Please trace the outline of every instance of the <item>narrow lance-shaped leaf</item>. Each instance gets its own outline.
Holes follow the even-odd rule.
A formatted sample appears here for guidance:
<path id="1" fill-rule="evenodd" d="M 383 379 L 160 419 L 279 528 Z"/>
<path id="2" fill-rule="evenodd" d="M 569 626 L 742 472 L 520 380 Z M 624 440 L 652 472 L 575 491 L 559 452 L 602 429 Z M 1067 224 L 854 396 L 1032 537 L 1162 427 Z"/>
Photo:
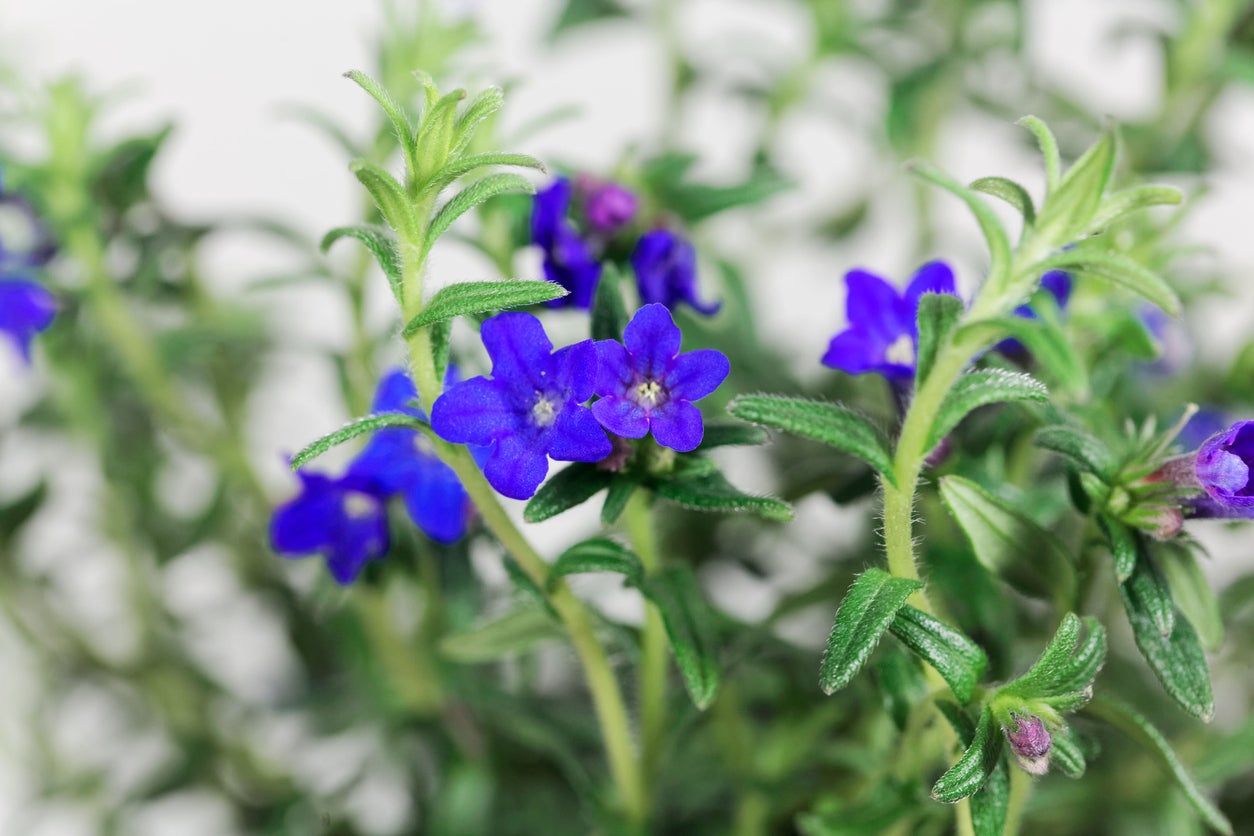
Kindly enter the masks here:
<path id="1" fill-rule="evenodd" d="M 363 417 L 350 422 L 339 429 L 320 438 L 308 445 L 291 459 L 292 470 L 298 469 L 331 449 L 360 435 L 388 427 L 402 427 L 419 430 L 427 425 L 415 416 L 399 413 L 382 413 Z"/>
<path id="2" fill-rule="evenodd" d="M 462 215 L 491 198 L 506 193 L 533 194 L 535 189 L 532 183 L 519 175 L 511 173 L 497 173 L 476 181 L 450 199 L 440 210 L 432 220 L 428 228 L 424 242 L 424 256 L 430 249 L 436 240 Z"/>
<path id="3" fill-rule="evenodd" d="M 1185 616 L 1195 628 L 1204 646 L 1210 650 L 1217 650 L 1223 641 L 1224 627 L 1218 600 L 1194 553 L 1184 545 L 1170 543 L 1161 545 L 1155 552 L 1159 558 L 1159 566 L 1181 614 Z"/>
<path id="4" fill-rule="evenodd" d="M 618 542 L 606 537 L 596 537 L 578 543 L 564 551 L 552 565 L 549 575 L 550 589 L 560 578 L 573 574 L 608 572 L 623 575 L 627 583 L 638 587 L 644 580 L 644 568 L 636 554 Z"/>
<path id="5" fill-rule="evenodd" d="M 416 224 L 403 187 L 390 173 L 375 164 L 365 160 L 356 160 L 350 164 L 350 170 L 368 191 L 386 222 L 402 236 L 410 236 L 416 233 Z"/>
<path id="6" fill-rule="evenodd" d="M 1037 445 L 1065 456 L 1082 468 L 1100 477 L 1109 477 L 1115 466 L 1115 460 L 1108 447 L 1088 432 L 1078 427 L 1062 425 L 1041 428 L 1036 435 Z"/>
<path id="7" fill-rule="evenodd" d="M 929 165 L 920 161 L 913 161 L 909 166 L 915 174 L 939 186 L 962 200 L 972 212 L 978 223 L 988 246 L 991 260 L 988 277 L 988 281 L 993 288 L 1002 288 L 1010 278 L 1011 250 L 1008 238 L 998 219 L 991 209 L 976 193 Z"/>
<path id="8" fill-rule="evenodd" d="M 1117 581 L 1123 582 L 1130 578 L 1135 569 L 1138 558 L 1138 545 L 1136 539 L 1137 535 L 1120 521 L 1104 513 L 1098 517 L 1099 524 L 1108 541 L 1113 559 Z"/>
<path id="9" fill-rule="evenodd" d="M 1121 190 L 1110 195 L 1103 202 L 1092 224 L 1093 228 L 1103 228 L 1131 213 L 1154 206 L 1175 205 L 1183 202 L 1183 193 L 1174 187 L 1158 185 L 1142 185 Z"/>
<path id="10" fill-rule="evenodd" d="M 1023 216 L 1027 226 L 1033 224 L 1035 220 L 1035 208 L 1031 197 L 1025 188 L 1015 181 L 1002 177 L 984 177 L 972 182 L 970 187 L 975 190 L 999 198 L 1013 207 Z"/>
<path id="11" fill-rule="evenodd" d="M 921 385 L 927 379 L 939 348 L 946 342 L 962 315 L 964 308 L 962 300 L 952 294 L 926 293 L 920 298 L 917 317 L 918 335 L 918 345 L 916 363 L 916 387 Z"/>
<path id="12" fill-rule="evenodd" d="M 919 580 L 896 577 L 878 568 L 870 568 L 857 577 L 839 607 L 833 627 L 828 639 L 820 670 L 820 686 L 825 693 L 831 694 L 848 684 L 862 667 L 910 595 L 923 586 Z"/>
<path id="13" fill-rule="evenodd" d="M 969 797 L 972 824 L 975 836 L 1003 836 L 1008 811 L 1009 795 L 1009 769 L 1005 756 L 999 756 L 983 786 Z M 953 727 L 964 747 L 970 746 L 977 726 L 962 708 L 945 701 L 938 701 L 937 706 Z"/>
<path id="14" fill-rule="evenodd" d="M 1083 753 L 1073 733 L 1068 726 L 1051 729 L 1050 765 L 1056 767 L 1070 778 L 1075 779 L 1081 778 L 1086 770 L 1086 761 Z"/>
<path id="15" fill-rule="evenodd" d="M 1054 269 L 1062 269 L 1072 273 L 1092 276 L 1114 284 L 1141 296 L 1172 316 L 1180 315 L 1181 303 L 1174 289 L 1159 275 L 1126 255 L 1111 251 L 1095 251 L 1088 249 L 1078 248 L 1057 254 L 1039 263 L 1035 269 L 1043 272 Z"/>
<path id="16" fill-rule="evenodd" d="M 841 405 L 799 398 L 771 395 L 743 395 L 734 399 L 728 406 L 729 413 L 742 420 L 782 430 L 791 434 L 818 441 L 862 460 L 871 466 L 891 484 L 895 484 L 892 461 L 887 442 L 882 434 L 868 419 Z"/>
<path id="17" fill-rule="evenodd" d="M 607 264 L 597 285 L 590 317 L 590 332 L 593 340 L 621 340 L 624 329 L 628 321 L 628 316 L 620 288 L 621 276 L 619 269 L 611 264 Z"/>
<path id="18" fill-rule="evenodd" d="M 716 655 L 717 645 L 712 614 L 691 571 L 685 567 L 669 567 L 647 578 L 642 585 L 642 590 L 649 601 L 656 606 L 662 618 L 674 657 L 691 699 L 698 709 L 705 709 L 713 700 L 717 692 L 721 677 Z"/>
<path id="19" fill-rule="evenodd" d="M 1089 230 L 1113 171 L 1117 141 L 1113 132 L 1108 129 L 1071 167 L 1056 188 L 1050 192 L 1038 215 L 1037 231 L 1049 241 L 1059 244 L 1069 243 Z"/>
<path id="20" fill-rule="evenodd" d="M 1055 388 L 1068 393 L 1073 399 L 1082 400 L 1089 388 L 1089 375 L 1085 364 L 1058 323 L 1039 318 L 1004 316 L 972 323 L 969 327 L 981 334 L 993 335 L 993 341 L 1008 337 L 1017 340 L 1032 356 L 1043 373 L 1048 377 Z M 960 329 L 959 336 L 963 336 L 965 329 Z"/>
<path id="21" fill-rule="evenodd" d="M 370 226 L 347 226 L 332 229 L 323 237 L 320 246 L 324 254 L 337 241 L 344 238 L 354 238 L 366 246 L 386 275 L 394 296 L 398 302 L 402 300 L 402 264 L 395 243 L 389 233 L 382 229 Z"/>
<path id="22" fill-rule="evenodd" d="M 788 503 L 773 497 L 747 494 L 734 487 L 719 473 L 712 473 L 695 478 L 681 479 L 669 479 L 657 482 L 653 487 L 658 496 L 692 510 L 719 513 L 752 513 L 769 521 L 786 522 L 792 519 L 793 511 Z"/>
<path id="23" fill-rule="evenodd" d="M 760 427 L 754 425 L 731 422 L 707 422 L 704 431 L 703 437 L 698 449 L 703 450 L 727 446 L 754 446 L 766 443 L 769 439 L 768 433 Z"/>
<path id="24" fill-rule="evenodd" d="M 1036 138 L 1043 157 L 1045 167 L 1047 190 L 1051 192 L 1058 187 L 1061 175 L 1061 160 L 1057 142 L 1052 132 L 1044 122 L 1037 117 L 1029 115 L 1020 119 L 1017 123 L 1032 133 Z"/>
<path id="25" fill-rule="evenodd" d="M 549 519 L 586 501 L 609 485 L 614 474 L 587 463 L 573 463 L 547 480 L 528 502 L 524 512 L 526 522 L 535 523 Z"/>
<path id="26" fill-rule="evenodd" d="M 444 287 L 433 296 L 416 316 L 407 323 L 403 332 L 406 337 L 436 322 L 460 316 L 475 316 L 539 304 L 564 296 L 569 292 L 556 283 L 543 280 L 506 280 L 461 282 Z"/>
<path id="27" fill-rule="evenodd" d="M 489 87 L 478 94 L 464 110 L 461 116 L 455 121 L 453 136 L 452 156 L 460 155 L 471 142 L 475 132 L 482 123 L 500 110 L 504 103 L 504 93 L 499 87 Z"/>
<path id="28" fill-rule="evenodd" d="M 1002 738 L 990 709 L 986 706 L 981 713 L 970 743 L 957 763 L 942 775 L 934 785 L 931 792 L 933 798 L 946 803 L 954 803 L 979 791 L 989 779 L 999 763 L 1003 744 Z"/>
<path id="29" fill-rule="evenodd" d="M 513 153 L 489 153 L 469 155 L 454 159 L 434 174 L 422 186 L 421 195 L 435 195 L 459 178 L 479 168 L 495 166 L 532 168 L 543 172 L 547 169 L 541 161 L 528 155 Z"/>
<path id="30" fill-rule="evenodd" d="M 929 434 L 928 449 L 934 448 L 971 412 L 977 408 L 999 402 L 1016 401 L 1028 401 L 1043 402 L 1048 399 L 1048 391 L 1044 385 L 1027 374 L 1012 372 L 1000 369 L 986 369 L 967 373 L 958 379 L 945 398 L 935 418 Z"/>
<path id="31" fill-rule="evenodd" d="M 614 524 L 622 514 L 626 507 L 629 500 L 639 486 L 632 479 L 622 477 L 611 480 L 602 508 L 601 517 L 603 525 L 609 526 Z"/>
<path id="32" fill-rule="evenodd" d="M 415 142 L 412 128 L 402 108 L 388 92 L 377 81 L 361 71 L 351 70 L 343 75 L 357 84 L 371 96 L 381 106 L 392 125 L 399 145 L 403 152 L 408 172 L 413 175 L 414 146 Z"/>
<path id="33" fill-rule="evenodd" d="M 561 627 L 543 607 L 527 606 L 512 611 L 496 619 L 476 625 L 467 630 L 446 636 L 438 643 L 441 656 L 458 663 L 471 664 L 492 662 L 532 650 L 540 643 L 564 639 L 564 633 Z"/>
<path id="34" fill-rule="evenodd" d="M 1128 579 L 1122 582 L 1130 599 L 1135 602 L 1136 609 L 1149 618 L 1162 636 L 1170 636 L 1175 626 L 1175 605 L 1168 587 L 1151 556 L 1144 540 L 1138 537 L 1136 541 L 1138 548 L 1137 563 Z"/>
<path id="35" fill-rule="evenodd" d="M 950 687 L 955 696 L 963 703 L 970 701 L 987 668 L 988 660 L 982 649 L 960 631 L 907 604 L 899 610 L 890 625 L 892 634 L 938 672 Z"/>
<path id="36" fill-rule="evenodd" d="M 1165 738 L 1146 718 L 1130 706 L 1108 696 L 1101 696 L 1093 700 L 1086 710 L 1118 728 L 1149 750 L 1184 792 L 1189 801 L 1202 819 L 1209 827 L 1222 834 L 1233 834 L 1233 826 L 1224 815 L 1205 795 L 1181 763 Z"/>

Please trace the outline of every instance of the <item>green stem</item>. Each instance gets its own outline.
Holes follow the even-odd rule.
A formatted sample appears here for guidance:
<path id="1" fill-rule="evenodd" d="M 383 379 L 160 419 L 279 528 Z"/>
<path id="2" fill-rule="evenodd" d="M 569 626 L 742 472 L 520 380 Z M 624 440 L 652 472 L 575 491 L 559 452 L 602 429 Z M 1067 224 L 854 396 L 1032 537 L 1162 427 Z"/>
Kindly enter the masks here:
<path id="1" fill-rule="evenodd" d="M 666 726 L 668 653 L 665 629 L 660 613 L 653 604 L 646 602 L 644 623 L 642 628 L 639 685 L 642 763 L 646 778 L 652 778 L 656 773 Z M 644 491 L 637 491 L 630 500 L 624 514 L 624 521 L 633 547 L 642 562 L 646 576 L 656 573 L 661 564 L 655 531 L 649 510 L 649 497 Z"/>
<path id="2" fill-rule="evenodd" d="M 1017 768 L 1011 768 L 1009 778 L 1009 793 L 1004 831 L 1004 836 L 1017 836 L 1019 831 L 1026 802 L 1031 792 L 1033 783 L 1032 778 L 1022 770 Z"/>

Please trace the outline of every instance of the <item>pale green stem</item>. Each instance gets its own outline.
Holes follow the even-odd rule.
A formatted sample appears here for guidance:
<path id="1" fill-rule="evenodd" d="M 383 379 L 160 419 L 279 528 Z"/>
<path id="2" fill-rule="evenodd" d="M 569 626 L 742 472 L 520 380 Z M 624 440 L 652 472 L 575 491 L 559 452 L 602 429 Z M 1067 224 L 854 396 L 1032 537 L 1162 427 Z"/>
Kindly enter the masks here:
<path id="1" fill-rule="evenodd" d="M 647 780 L 655 777 L 666 725 L 668 654 L 666 632 L 660 613 L 654 605 L 646 601 L 644 622 L 642 630 L 639 682 L 642 763 Z M 654 526 L 650 515 L 648 495 L 643 491 L 637 491 L 630 500 L 624 514 L 625 525 L 633 547 L 641 560 L 646 576 L 654 574 L 660 567 L 661 563 Z"/>
<path id="2" fill-rule="evenodd" d="M 1011 767 L 1009 779 L 1009 794 L 1004 832 L 1004 836 L 1017 836 L 1020 828 L 1025 805 L 1032 789 L 1033 781 L 1031 777 L 1021 769 Z"/>

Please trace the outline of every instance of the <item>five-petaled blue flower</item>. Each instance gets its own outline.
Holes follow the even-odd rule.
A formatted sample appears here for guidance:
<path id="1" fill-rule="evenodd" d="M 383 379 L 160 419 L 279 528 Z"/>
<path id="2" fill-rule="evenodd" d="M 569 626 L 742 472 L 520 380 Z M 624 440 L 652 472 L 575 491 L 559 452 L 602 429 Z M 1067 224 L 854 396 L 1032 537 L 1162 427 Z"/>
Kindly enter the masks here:
<path id="1" fill-rule="evenodd" d="M 695 248 L 692 243 L 670 230 L 662 228 L 649 231 L 640 238 L 630 258 L 636 277 L 641 301 L 646 304 L 658 303 L 672 309 L 681 303 L 686 303 L 702 314 L 711 315 L 719 311 L 720 303 L 701 303 L 697 297 L 697 262 Z"/>
<path id="2" fill-rule="evenodd" d="M 277 509 L 271 518 L 270 537 L 273 550 L 287 558 L 300 558 L 318 554 L 322 555 L 331 574 L 338 583 L 346 586 L 356 579 L 368 561 L 382 557 L 388 551 L 389 539 L 385 497 L 370 480 L 351 474 L 336 478 L 302 469 L 297 474 L 301 481 L 301 493 Z"/>
<path id="3" fill-rule="evenodd" d="M 572 194 L 571 181 L 565 177 L 556 179 L 549 187 L 535 194 L 531 219 L 531 241 L 544 251 L 543 267 L 546 279 L 560 285 L 569 291 L 569 295 L 549 303 L 553 307 L 573 306 L 586 309 L 591 306 L 601 274 L 601 264 L 588 241 L 583 239 L 567 216 Z"/>
<path id="4" fill-rule="evenodd" d="M 1254 517 L 1254 421 L 1244 420 L 1233 424 L 1226 430 L 1216 434 L 1203 443 L 1196 453 L 1194 464 L 1197 481 L 1205 491 L 1206 497 L 1194 503 L 1195 516 L 1230 517 Z"/>
<path id="5" fill-rule="evenodd" d="M 606 458 L 612 451 L 611 443 L 590 410 L 581 404 L 591 397 L 596 382 L 597 360 L 595 347 L 590 339 L 555 351 L 539 320 L 528 313 L 513 312 L 498 314 L 483 323 L 480 336 L 493 363 L 491 377 L 476 377 L 450 387 L 433 405 L 431 426 L 440 437 L 451 442 L 492 446 L 483 465 L 485 477 L 500 494 L 521 500 L 532 496 L 548 472 L 548 457 L 558 460 L 592 462 Z"/>
<path id="6" fill-rule="evenodd" d="M 852 270 L 845 275 L 847 328 L 832 339 L 822 361 L 824 365 L 852 374 L 877 373 L 897 383 L 911 378 L 915 373 L 918 338 L 917 313 L 920 299 L 926 292 L 956 295 L 953 271 L 944 261 L 927 262 L 919 268 L 903 294 L 882 278 L 864 270 Z"/>
<path id="7" fill-rule="evenodd" d="M 592 412 L 604 427 L 620 437 L 641 438 L 651 431 L 657 444 L 681 452 L 693 451 L 703 439 L 703 421 L 701 413 L 692 403 L 714 392 L 729 374 L 730 366 L 727 357 L 717 350 L 705 349 L 679 354 L 682 334 L 664 305 L 653 303 L 640 308 L 626 327 L 622 343 L 611 340 L 599 341 L 596 346 L 599 364 L 596 392 L 601 398 L 592 405 Z"/>
<path id="8" fill-rule="evenodd" d="M 402 427 L 387 427 L 377 431 L 347 469 L 348 476 L 371 487 L 380 496 L 400 495 L 412 520 L 430 539 L 444 543 L 456 542 L 465 534 L 472 507 L 465 491 L 453 470 L 438 459 L 419 430 Z M 426 418 L 416 404 L 417 390 L 407 374 L 402 369 L 394 369 L 384 376 L 377 389 L 372 406 L 373 413 L 398 412 L 421 418 Z M 450 367 L 448 378 L 455 379 L 455 371 Z"/>
<path id="9" fill-rule="evenodd" d="M 46 329 L 53 321 L 57 308 L 55 298 L 47 289 L 27 275 L 27 270 L 43 266 L 52 258 L 55 249 L 47 229 L 26 200 L 17 194 L 5 191 L 0 182 L 0 332 L 9 338 L 25 361 L 30 361 L 30 346 L 34 335 Z"/>

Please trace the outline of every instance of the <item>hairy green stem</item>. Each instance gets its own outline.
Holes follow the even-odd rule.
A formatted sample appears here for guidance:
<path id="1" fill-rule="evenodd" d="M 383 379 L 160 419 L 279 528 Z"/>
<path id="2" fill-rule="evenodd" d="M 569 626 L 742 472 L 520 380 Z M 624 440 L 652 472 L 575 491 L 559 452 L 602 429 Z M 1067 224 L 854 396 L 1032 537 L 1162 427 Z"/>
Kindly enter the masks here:
<path id="1" fill-rule="evenodd" d="M 1009 778 L 1009 793 L 1004 831 L 1004 836 L 1016 836 L 1019 832 L 1025 805 L 1032 789 L 1033 781 L 1031 777 L 1021 769 L 1011 768 Z"/>
<path id="2" fill-rule="evenodd" d="M 657 607 L 646 601 L 644 622 L 642 627 L 639 684 L 642 764 L 647 779 L 655 777 L 666 726 L 668 653 L 665 627 Z M 648 495 L 643 491 L 636 491 L 625 509 L 624 520 L 633 547 L 642 562 L 646 576 L 653 574 L 660 568 L 661 562 L 654 525 L 650 515 Z"/>

